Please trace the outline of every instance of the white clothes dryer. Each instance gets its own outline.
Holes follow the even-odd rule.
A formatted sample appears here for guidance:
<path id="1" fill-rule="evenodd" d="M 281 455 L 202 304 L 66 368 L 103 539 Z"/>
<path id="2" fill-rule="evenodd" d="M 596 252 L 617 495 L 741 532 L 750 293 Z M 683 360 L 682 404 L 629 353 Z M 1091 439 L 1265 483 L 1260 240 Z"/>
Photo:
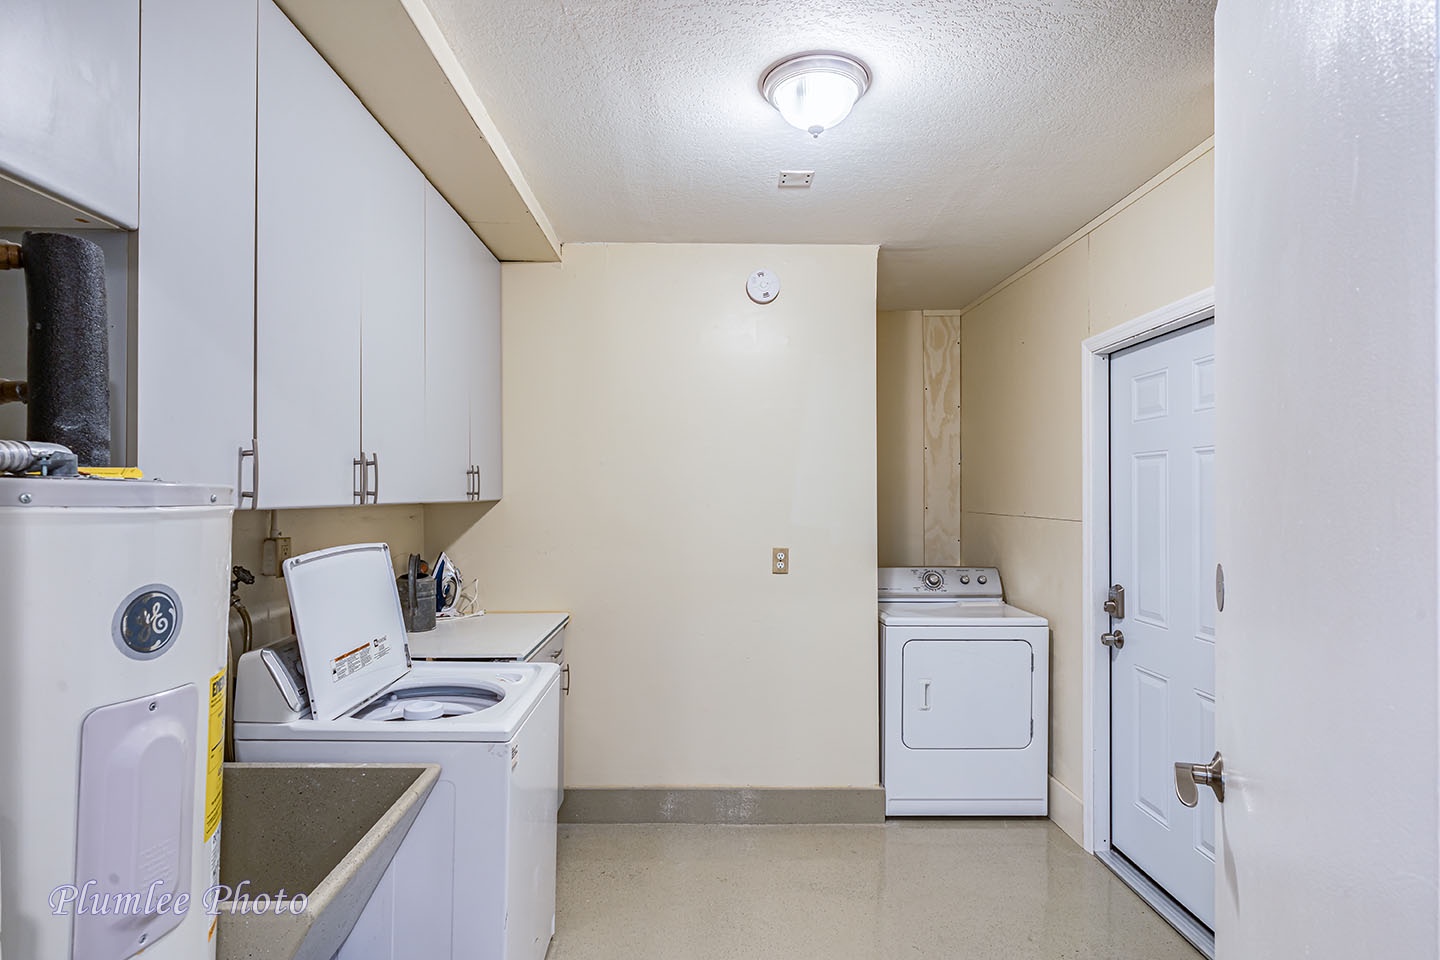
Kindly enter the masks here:
<path id="1" fill-rule="evenodd" d="M 388 551 L 384 544 L 364 544 L 292 558 L 285 568 L 298 637 L 245 655 L 238 668 L 235 713 L 236 756 L 243 761 L 320 762 L 434 762 L 442 765 L 439 780 L 338 956 L 339 960 L 446 960 L 543 960 L 554 931 L 557 811 L 555 772 L 559 757 L 560 669 L 551 663 L 411 663 Z"/>
<path id="2" fill-rule="evenodd" d="M 887 816 L 1046 816 L 1048 809 L 1048 621 L 1004 602 L 999 571 L 993 568 L 932 568 L 882 568 L 879 572 L 879 612 L 882 653 L 882 766 Z"/>

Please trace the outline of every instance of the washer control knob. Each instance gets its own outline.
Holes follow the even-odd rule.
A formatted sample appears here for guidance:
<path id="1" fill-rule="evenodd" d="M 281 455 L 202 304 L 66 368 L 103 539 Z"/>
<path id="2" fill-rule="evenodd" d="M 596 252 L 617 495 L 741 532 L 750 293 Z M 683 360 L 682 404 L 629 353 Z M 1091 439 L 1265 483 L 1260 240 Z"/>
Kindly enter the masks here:
<path id="1" fill-rule="evenodd" d="M 977 582 L 982 585 L 988 583 L 988 576 L 982 574 L 977 577 Z"/>
<path id="2" fill-rule="evenodd" d="M 923 580 L 926 587 L 933 590 L 938 590 L 943 586 L 944 578 L 942 574 L 935 570 L 928 570 L 923 575 Z"/>
<path id="3" fill-rule="evenodd" d="M 963 574 L 959 577 L 961 584 L 966 585 L 970 584 L 970 576 L 967 574 Z"/>

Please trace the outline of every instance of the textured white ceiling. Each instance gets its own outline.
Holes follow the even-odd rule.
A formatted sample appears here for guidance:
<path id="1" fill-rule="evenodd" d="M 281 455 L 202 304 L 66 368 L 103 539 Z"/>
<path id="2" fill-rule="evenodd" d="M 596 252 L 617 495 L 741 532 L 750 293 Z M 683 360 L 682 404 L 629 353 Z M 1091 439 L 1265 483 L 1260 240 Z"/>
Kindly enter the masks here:
<path id="1" fill-rule="evenodd" d="M 426 0 L 563 241 L 879 242 L 881 309 L 961 307 L 1118 200 L 1211 134 L 1213 0 Z M 839 49 L 867 62 L 874 84 L 847 121 L 815 140 L 787 125 L 757 92 L 762 71 L 786 55 L 816 49 Z M 780 169 L 814 169 L 810 190 L 778 189 Z"/>

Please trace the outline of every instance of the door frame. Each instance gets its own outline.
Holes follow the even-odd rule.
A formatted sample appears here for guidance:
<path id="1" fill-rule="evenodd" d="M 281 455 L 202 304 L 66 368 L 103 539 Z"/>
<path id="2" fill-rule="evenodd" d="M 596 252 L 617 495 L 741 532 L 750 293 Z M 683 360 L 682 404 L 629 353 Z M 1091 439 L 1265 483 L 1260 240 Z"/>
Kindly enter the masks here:
<path id="1" fill-rule="evenodd" d="M 1102 608 L 1110 583 L 1110 355 L 1215 316 L 1215 294 L 1212 286 L 1084 340 L 1081 347 L 1083 496 L 1082 503 L 1082 585 L 1083 701 L 1083 847 L 1102 860 L 1183 935 L 1209 956 L 1213 956 L 1213 937 L 1160 888 L 1111 849 L 1111 810 L 1110 649 L 1099 642 L 1102 626 Z"/>

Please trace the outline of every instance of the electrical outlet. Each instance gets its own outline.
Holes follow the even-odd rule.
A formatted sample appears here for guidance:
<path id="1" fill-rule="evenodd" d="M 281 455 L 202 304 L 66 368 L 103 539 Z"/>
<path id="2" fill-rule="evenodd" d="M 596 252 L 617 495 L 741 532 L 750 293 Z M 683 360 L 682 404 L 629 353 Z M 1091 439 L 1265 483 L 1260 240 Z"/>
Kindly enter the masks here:
<path id="1" fill-rule="evenodd" d="M 788 548 L 782 547 L 772 548 L 772 574 L 788 574 L 790 567 L 790 552 Z"/>
<path id="2" fill-rule="evenodd" d="M 284 574 L 283 562 L 292 556 L 291 537 L 273 537 L 265 539 L 262 543 L 261 564 L 261 575 L 283 578 Z"/>

